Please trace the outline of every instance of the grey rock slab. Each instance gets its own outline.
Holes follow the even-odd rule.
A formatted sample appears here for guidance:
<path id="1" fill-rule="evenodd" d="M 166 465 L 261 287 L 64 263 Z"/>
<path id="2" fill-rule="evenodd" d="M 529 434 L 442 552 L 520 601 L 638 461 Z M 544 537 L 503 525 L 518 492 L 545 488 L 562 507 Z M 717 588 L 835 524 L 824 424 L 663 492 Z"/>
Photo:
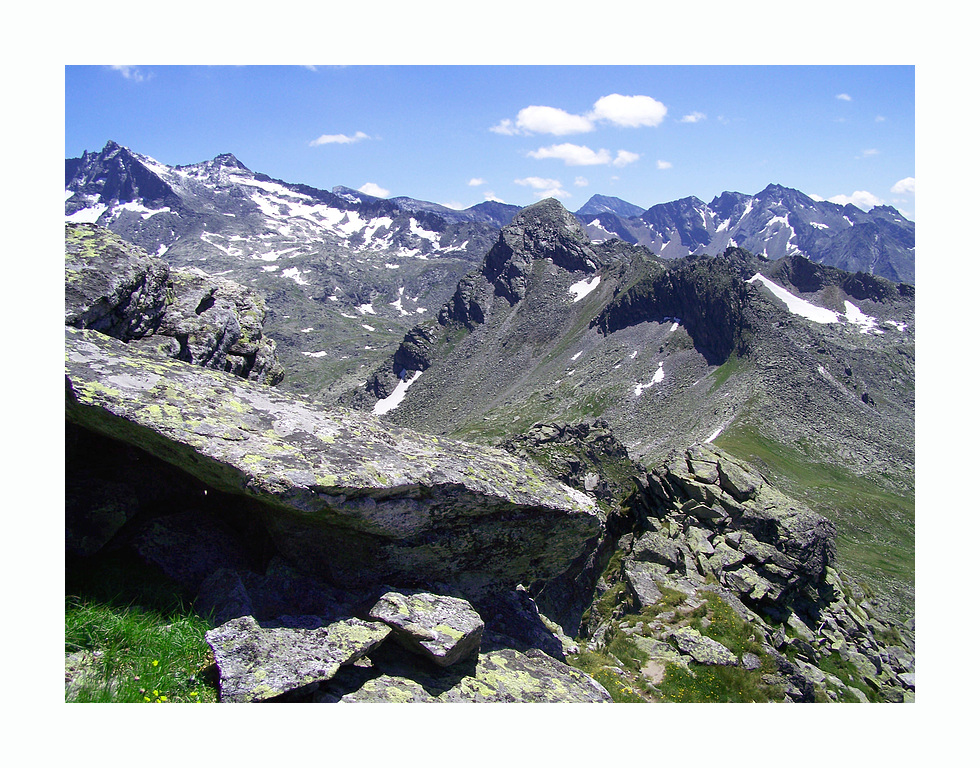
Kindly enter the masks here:
<path id="1" fill-rule="evenodd" d="M 342 665 L 350 664 L 370 652 L 388 636 L 391 630 L 385 624 L 352 618 L 315 629 L 302 629 L 282 627 L 263 629 L 252 616 L 244 616 L 230 621 L 206 633 L 205 638 L 213 650 L 219 674 L 220 701 L 234 703 L 262 701 L 333 677 Z"/>
<path id="2" fill-rule="evenodd" d="M 370 617 L 383 622 L 392 628 L 395 637 L 409 649 L 444 667 L 449 666 L 475 653 L 479 648 L 484 626 L 483 620 L 468 602 L 462 599 L 423 592 L 407 593 L 390 591 L 385 593 L 369 611 Z"/>
<path id="3" fill-rule="evenodd" d="M 641 610 L 657 603 L 663 596 L 658 584 L 669 574 L 669 567 L 661 564 L 629 560 L 624 565 L 624 572 L 625 580 L 635 601 L 639 604 Z"/>
<path id="4" fill-rule="evenodd" d="M 342 409 L 328 410 L 313 401 L 220 372 L 143 354 L 101 333 L 65 327 L 66 419 L 94 432 L 136 446 L 180 468 L 218 491 L 244 496 L 260 504 L 265 523 L 279 553 L 342 586 L 356 588 L 392 583 L 444 582 L 459 588 L 468 596 L 548 579 L 566 571 L 574 560 L 595 548 L 604 523 L 593 500 L 550 477 L 536 466 L 502 451 L 386 426 L 370 413 Z"/>
<path id="5" fill-rule="evenodd" d="M 708 665 L 737 666 L 740 660 L 728 648 L 714 640 L 704 636 L 692 628 L 686 627 L 680 627 L 670 632 L 669 636 L 677 645 L 678 649 L 700 663 Z"/>

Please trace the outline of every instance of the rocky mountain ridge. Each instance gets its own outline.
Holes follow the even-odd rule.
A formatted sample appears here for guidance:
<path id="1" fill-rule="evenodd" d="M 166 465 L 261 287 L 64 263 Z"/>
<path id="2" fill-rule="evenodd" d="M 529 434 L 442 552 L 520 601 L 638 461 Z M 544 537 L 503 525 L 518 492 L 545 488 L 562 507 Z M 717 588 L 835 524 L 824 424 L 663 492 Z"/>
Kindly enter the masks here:
<path id="1" fill-rule="evenodd" d="M 915 280 L 915 225 L 890 206 L 877 206 L 866 212 L 851 204 L 843 205 L 814 199 L 796 190 L 775 184 L 771 184 L 755 195 L 726 191 L 707 204 L 694 196 L 660 204 L 639 213 L 629 203 L 601 198 L 596 202 L 590 201 L 576 213 L 593 240 L 599 242 L 614 238 L 645 246 L 661 258 L 678 258 L 693 254 L 715 255 L 730 247 L 739 247 L 773 260 L 798 253 L 812 261 L 852 272 L 863 272 L 883 277 L 891 281 L 913 284 Z"/>
<path id="2" fill-rule="evenodd" d="M 366 407 L 391 395 L 405 374 L 420 373 L 397 408 L 386 415 L 393 421 L 458 435 L 491 431 L 495 411 L 503 420 L 528 411 L 516 420 L 516 433 L 536 421 L 561 419 L 568 411 L 606 418 L 631 450 L 642 459 L 671 446 L 628 426 L 643 412 L 645 425 L 668 418 L 674 430 L 663 439 L 697 443 L 736 421 L 740 408 L 765 397 L 764 407 L 776 418 L 784 406 L 760 393 L 738 395 L 720 385 L 766 376 L 778 359 L 782 375 L 817 376 L 828 398 L 839 397 L 841 381 L 828 370 L 853 379 L 856 366 L 869 375 L 877 363 L 857 361 L 900 353 L 890 365 L 899 367 L 914 348 L 914 288 L 867 275 L 853 275 L 794 256 L 774 263 L 732 247 L 719 257 L 660 261 L 641 248 L 620 243 L 591 244 L 579 223 L 554 199 L 532 205 L 503 230 L 480 268 L 463 279 L 436 319 L 418 324 L 391 357 L 368 379 L 363 396 L 349 395 L 345 401 Z M 853 389 L 848 406 L 834 405 L 823 420 L 845 418 L 855 425 L 873 416 L 876 428 L 865 433 L 868 440 L 880 443 L 873 433 L 895 432 L 888 456 L 910 468 L 911 454 L 903 436 L 913 414 L 911 368 L 905 369 L 900 387 L 893 375 L 874 381 L 877 396 Z M 727 415 L 707 421 L 716 401 L 725 401 Z M 719 382 L 719 369 L 724 365 L 739 372 Z M 700 421 L 694 429 L 680 426 L 692 416 Z M 811 318 L 816 309 L 826 313 L 819 322 Z M 505 403 L 524 403 L 509 410 Z"/>
<path id="3" fill-rule="evenodd" d="M 373 410 L 391 423 L 484 444 L 501 444 L 539 424 L 603 419 L 635 460 L 650 467 L 679 444 L 713 443 L 769 465 L 774 475 L 784 475 L 788 493 L 803 479 L 841 530 L 843 557 L 893 598 L 892 609 L 908 617 L 913 602 L 911 493 L 914 486 L 914 288 L 868 275 L 854 275 L 795 256 L 774 263 L 736 248 L 716 257 L 658 260 L 641 248 L 620 242 L 591 243 L 575 219 L 554 200 L 533 205 L 504 230 L 482 266 L 463 279 L 436 319 L 419 324 L 364 384 L 341 399 L 346 405 Z M 821 490 L 826 483 L 855 484 L 859 498 L 842 507 Z M 887 572 L 866 563 L 888 562 Z M 895 496 L 876 498 L 875 487 Z"/>

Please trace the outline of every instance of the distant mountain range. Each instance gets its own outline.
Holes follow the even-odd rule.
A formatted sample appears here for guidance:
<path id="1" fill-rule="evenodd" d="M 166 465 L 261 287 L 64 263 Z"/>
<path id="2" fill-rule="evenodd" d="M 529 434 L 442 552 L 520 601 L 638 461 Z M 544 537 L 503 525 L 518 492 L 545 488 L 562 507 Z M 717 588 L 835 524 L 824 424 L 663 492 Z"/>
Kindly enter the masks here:
<path id="1" fill-rule="evenodd" d="M 574 214 L 585 226 L 594 243 L 614 238 L 645 246 L 662 258 L 677 258 L 692 254 L 716 255 L 729 246 L 737 246 L 771 259 L 798 253 L 815 262 L 854 272 L 866 272 L 897 282 L 913 284 L 915 276 L 915 225 L 892 207 L 879 206 L 866 213 L 855 206 L 815 200 L 796 190 L 772 184 L 754 196 L 726 191 L 707 204 L 693 196 L 654 206 L 645 211 L 620 199 L 596 195 Z"/>
<path id="2" fill-rule="evenodd" d="M 271 259 L 271 253 L 288 253 L 290 259 L 338 248 L 409 259 L 456 258 L 471 263 L 479 260 L 493 241 L 497 230 L 510 222 L 521 207 L 489 201 L 461 210 L 406 197 L 382 199 L 339 185 L 328 191 L 282 181 L 249 170 L 230 153 L 190 166 L 169 167 L 110 141 L 101 151 L 66 160 L 66 217 L 74 221 L 96 221 L 153 252 L 174 249 L 172 260 L 188 246 L 236 253 L 245 258 Z M 614 238 L 644 246 L 661 258 L 677 258 L 693 254 L 715 255 L 734 245 L 773 260 L 796 252 L 817 263 L 914 284 L 915 225 L 890 206 L 879 206 L 866 213 L 857 207 L 815 200 L 796 190 L 772 184 L 754 195 L 725 191 L 707 204 L 693 196 L 644 208 L 615 197 L 594 194 L 575 214 L 594 243 Z M 250 234 L 259 234 L 271 248 L 251 253 Z"/>
<path id="3" fill-rule="evenodd" d="M 283 363 L 295 373 L 283 386 L 313 393 L 352 385 L 363 375 L 360 366 L 394 342 L 425 313 L 435 311 L 450 297 L 458 280 L 478 263 L 518 208 L 489 201 L 462 212 L 410 198 L 380 199 L 340 185 L 331 191 L 284 182 L 250 170 L 229 153 L 193 165 L 170 167 L 111 141 L 101 151 L 66 160 L 65 209 L 66 221 L 97 223 L 177 267 L 195 267 L 254 288 L 266 296 L 270 310 L 269 331 L 275 334 Z"/>
<path id="4" fill-rule="evenodd" d="M 281 362 L 291 372 L 282 386 L 330 399 L 360 384 L 415 323 L 436 316 L 453 295 L 460 280 L 479 266 L 502 230 L 521 208 L 489 201 L 461 211 L 406 197 L 382 199 L 340 185 L 328 191 L 278 180 L 248 169 L 231 153 L 187 166 L 169 166 L 110 141 L 102 150 L 66 160 L 65 209 L 66 221 L 97 223 L 177 267 L 194 268 L 241 283 L 265 294 L 270 312 L 266 332 L 278 342 Z M 575 215 L 593 244 L 619 240 L 644 247 L 660 258 L 673 259 L 693 253 L 715 255 L 734 245 L 772 260 L 797 252 L 811 261 L 909 283 L 914 281 L 914 225 L 893 209 L 881 207 L 866 213 L 855 207 L 815 201 L 796 190 L 771 185 L 755 196 L 727 191 L 707 204 L 693 197 L 644 209 L 617 198 L 595 194 Z"/>

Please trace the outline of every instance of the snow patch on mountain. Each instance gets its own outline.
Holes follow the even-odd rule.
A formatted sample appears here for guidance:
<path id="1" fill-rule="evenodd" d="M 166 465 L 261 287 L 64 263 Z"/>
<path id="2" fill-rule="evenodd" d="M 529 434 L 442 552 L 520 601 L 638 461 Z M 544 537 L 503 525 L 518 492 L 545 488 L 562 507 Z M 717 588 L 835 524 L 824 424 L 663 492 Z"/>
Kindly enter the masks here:
<path id="1" fill-rule="evenodd" d="M 845 301 L 845 315 L 848 322 L 859 326 L 861 333 L 871 333 L 882 334 L 883 332 L 877 326 L 878 323 L 876 318 L 865 314 L 854 304 L 849 301 Z"/>
<path id="2" fill-rule="evenodd" d="M 634 390 L 635 396 L 640 396 L 644 390 L 653 386 L 663 381 L 665 376 L 663 368 L 663 362 L 660 362 L 657 370 L 654 374 L 650 382 L 646 384 L 639 383 L 635 385 Z"/>
<path id="3" fill-rule="evenodd" d="M 746 281 L 750 283 L 761 283 L 779 300 L 784 304 L 791 313 L 801 316 L 814 322 L 825 324 L 839 322 L 839 316 L 836 312 L 810 303 L 801 298 L 796 296 L 786 289 L 758 273 L 756 273 L 753 277 Z"/>
<path id="4" fill-rule="evenodd" d="M 101 216 L 109 207 L 104 204 L 99 203 L 89 207 L 81 209 L 70 215 L 66 215 L 65 221 L 75 223 L 96 223 Z"/>
<path id="5" fill-rule="evenodd" d="M 596 275 L 590 279 L 584 279 L 570 286 L 569 292 L 575 296 L 573 303 L 577 302 L 584 298 L 596 288 L 597 288 L 600 282 L 600 276 Z"/>
<path id="6" fill-rule="evenodd" d="M 382 415 L 398 407 L 404 399 L 410 386 L 417 381 L 422 374 L 422 371 L 418 371 L 409 379 L 403 379 L 399 381 L 394 390 L 389 396 L 378 401 L 373 408 L 374 415 Z"/>
<path id="7" fill-rule="evenodd" d="M 299 268 L 294 267 L 283 270 L 280 274 L 282 276 L 293 280 L 299 285 L 309 285 L 310 283 L 302 277 Z"/>

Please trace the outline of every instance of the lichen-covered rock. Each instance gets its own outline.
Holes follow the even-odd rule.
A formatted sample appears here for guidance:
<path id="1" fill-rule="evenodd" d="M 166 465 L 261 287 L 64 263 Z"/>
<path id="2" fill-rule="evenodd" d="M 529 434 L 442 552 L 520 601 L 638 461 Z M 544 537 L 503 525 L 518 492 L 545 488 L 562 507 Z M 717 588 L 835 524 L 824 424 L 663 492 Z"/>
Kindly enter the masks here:
<path id="1" fill-rule="evenodd" d="M 178 270 L 97 224 L 65 224 L 65 323 L 72 327 L 93 329 L 152 352 L 273 385 L 282 381 L 285 373 L 277 358 L 275 342 L 262 334 L 266 311 L 264 300 L 252 290 L 241 285 L 197 270 Z"/>
<path id="2" fill-rule="evenodd" d="M 150 257 L 146 252 L 105 229 L 92 224 L 67 224 L 65 228 L 65 323 L 74 327 L 94 329 L 126 341 L 153 333 L 158 326 L 169 298 L 169 267 L 162 259 Z"/>
<path id="3" fill-rule="evenodd" d="M 727 647 L 689 627 L 680 627 L 670 633 L 670 637 L 676 644 L 679 650 L 701 664 L 723 666 L 737 666 L 740 660 Z"/>
<path id="4" fill-rule="evenodd" d="M 282 380 L 285 371 L 275 358 L 275 342 L 264 336 L 262 329 L 266 314 L 265 301 L 252 290 L 232 281 L 195 270 L 171 270 L 174 299 L 167 307 L 157 334 L 175 339 L 179 344 L 178 359 L 198 365 L 226 371 L 235 375 L 273 385 Z"/>
<path id="5" fill-rule="evenodd" d="M 457 598 L 423 592 L 404 593 L 388 590 L 369 611 L 369 617 L 383 622 L 392 628 L 396 639 L 401 642 L 409 649 L 429 659 L 442 667 L 448 667 L 479 650 L 484 624 L 480 616 L 467 601 Z"/>
<path id="6" fill-rule="evenodd" d="M 585 673 L 534 649 L 523 653 L 510 648 L 480 654 L 473 666 L 465 675 L 453 674 L 453 668 L 438 671 L 433 665 L 430 671 L 410 671 L 402 669 L 373 677 L 354 691 L 344 694 L 339 701 L 346 703 L 410 702 L 451 703 L 607 703 L 613 700 L 605 689 Z"/>
<path id="7" fill-rule="evenodd" d="M 709 574 L 747 599 L 778 611 L 813 611 L 832 592 L 827 581 L 827 569 L 835 560 L 834 527 L 829 521 L 773 488 L 755 471 L 711 445 L 698 445 L 669 456 L 658 471 L 660 481 L 655 487 L 666 493 L 667 500 L 641 486 L 645 508 L 651 512 L 648 521 L 655 533 L 645 533 L 632 552 L 633 559 L 656 559 L 655 552 L 666 553 L 663 538 L 688 553 L 683 570 L 675 557 L 677 571 L 691 571 L 686 562 L 690 561 L 703 576 Z"/>
<path id="8" fill-rule="evenodd" d="M 255 702 L 268 699 L 331 679 L 342 665 L 350 664 L 370 652 L 388 636 L 390 629 L 380 622 L 368 622 L 353 618 L 315 629 L 300 629 L 285 627 L 262 628 L 253 617 L 244 615 L 206 633 L 205 638 L 213 650 L 219 674 L 219 689 L 221 702 Z"/>
<path id="9" fill-rule="evenodd" d="M 299 397 L 212 370 L 141 353 L 103 334 L 65 327 L 66 419 L 87 430 L 136 447 L 186 472 L 207 487 L 248 500 L 237 513 L 256 516 L 281 555 L 339 586 L 369 589 L 372 585 L 446 583 L 467 597 L 553 580 L 595 547 L 602 531 L 601 517 L 588 497 L 555 481 L 533 465 L 504 452 L 384 426 L 370 414 L 341 410 L 328 411 Z"/>

